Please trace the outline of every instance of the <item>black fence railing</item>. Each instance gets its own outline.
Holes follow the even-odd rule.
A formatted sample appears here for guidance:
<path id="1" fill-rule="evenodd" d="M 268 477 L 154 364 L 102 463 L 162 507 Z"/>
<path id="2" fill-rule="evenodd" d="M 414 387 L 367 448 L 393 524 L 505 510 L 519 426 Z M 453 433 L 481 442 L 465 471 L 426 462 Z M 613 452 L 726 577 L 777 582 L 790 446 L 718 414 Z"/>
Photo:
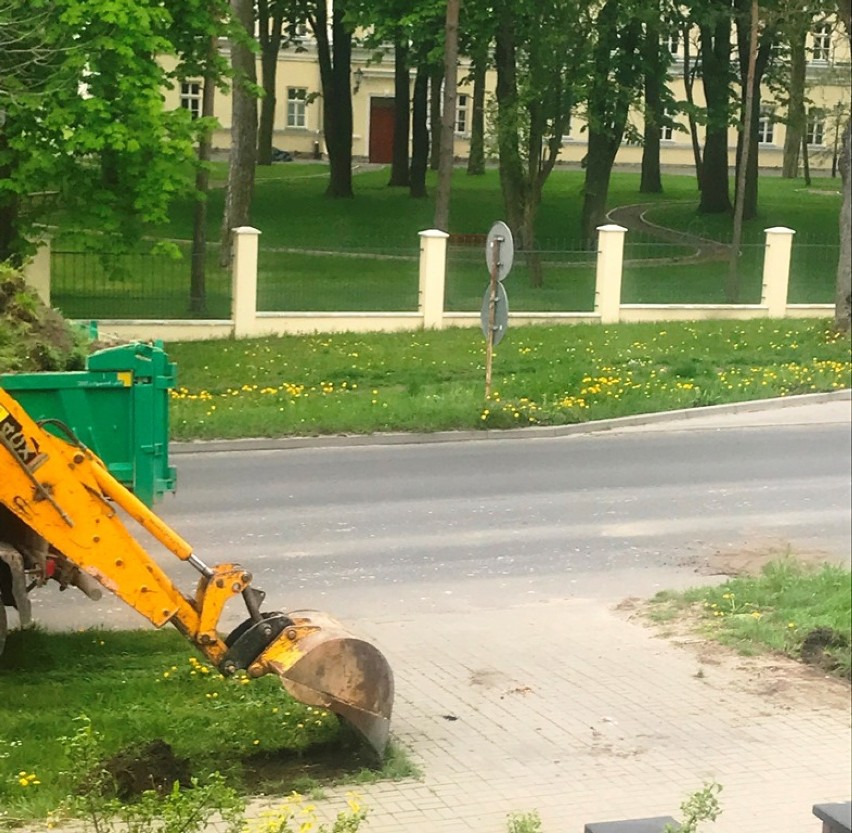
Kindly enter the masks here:
<path id="1" fill-rule="evenodd" d="M 198 318 L 218 319 L 231 317 L 231 286 L 230 267 L 221 267 L 218 262 L 218 246 L 210 246 L 204 258 L 204 282 L 194 294 L 192 284 L 192 256 L 188 244 L 177 244 L 164 251 L 153 248 L 132 252 L 107 252 L 59 247 L 51 251 L 51 301 L 66 317 L 78 319 L 175 319 Z"/>
<path id="2" fill-rule="evenodd" d="M 218 245 L 210 244 L 204 257 L 203 296 L 192 299 L 192 257 L 188 241 L 167 246 L 143 245 L 133 252 L 102 252 L 57 245 L 51 256 L 51 301 L 70 319 L 219 319 L 231 317 L 231 269 L 220 265 Z M 418 303 L 419 254 L 416 240 L 409 245 L 388 245 L 377 239 L 358 247 L 310 249 L 264 247 L 261 239 L 258 261 L 258 310 L 297 312 L 417 311 Z M 621 297 L 624 303 L 682 304 L 723 303 L 727 300 L 726 285 L 730 280 L 731 243 L 717 240 L 667 242 L 636 232 L 626 233 Z M 571 240 L 538 240 L 535 251 L 515 251 L 513 266 L 505 281 L 510 310 L 534 312 L 561 311 L 585 312 L 594 309 L 596 253 Z M 840 243 L 835 239 L 807 239 L 796 235 L 792 246 L 789 303 L 832 303 Z M 452 236 L 449 240 L 444 304 L 447 311 L 475 311 L 480 309 L 489 278 L 483 235 Z M 740 246 L 736 260 L 739 303 L 759 303 L 765 245 L 749 242 Z"/>

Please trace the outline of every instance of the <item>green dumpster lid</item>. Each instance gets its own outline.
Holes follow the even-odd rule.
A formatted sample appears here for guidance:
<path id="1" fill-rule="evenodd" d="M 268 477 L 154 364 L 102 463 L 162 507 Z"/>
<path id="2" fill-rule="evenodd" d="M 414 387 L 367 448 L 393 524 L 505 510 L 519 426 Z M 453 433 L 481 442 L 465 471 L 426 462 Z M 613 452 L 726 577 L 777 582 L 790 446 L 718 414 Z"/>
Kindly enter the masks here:
<path id="1" fill-rule="evenodd" d="M 87 369 L 95 371 L 129 371 L 138 376 L 150 377 L 161 376 L 173 377 L 175 373 L 174 365 L 168 359 L 161 342 L 149 343 L 135 342 L 103 349 L 91 354 L 87 360 Z"/>

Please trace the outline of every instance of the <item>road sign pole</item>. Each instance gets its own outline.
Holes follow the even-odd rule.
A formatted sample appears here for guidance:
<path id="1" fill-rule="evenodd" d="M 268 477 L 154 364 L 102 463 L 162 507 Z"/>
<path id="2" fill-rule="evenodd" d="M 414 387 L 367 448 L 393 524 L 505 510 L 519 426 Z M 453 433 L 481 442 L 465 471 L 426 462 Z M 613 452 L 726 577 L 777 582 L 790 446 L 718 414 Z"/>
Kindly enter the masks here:
<path id="1" fill-rule="evenodd" d="M 503 238 L 498 236 L 491 242 L 494 250 L 491 260 L 489 309 L 488 316 L 488 324 L 486 336 L 486 358 L 485 397 L 487 401 L 491 393 L 494 338 L 496 315 L 498 273 L 500 266 L 500 249 Z"/>

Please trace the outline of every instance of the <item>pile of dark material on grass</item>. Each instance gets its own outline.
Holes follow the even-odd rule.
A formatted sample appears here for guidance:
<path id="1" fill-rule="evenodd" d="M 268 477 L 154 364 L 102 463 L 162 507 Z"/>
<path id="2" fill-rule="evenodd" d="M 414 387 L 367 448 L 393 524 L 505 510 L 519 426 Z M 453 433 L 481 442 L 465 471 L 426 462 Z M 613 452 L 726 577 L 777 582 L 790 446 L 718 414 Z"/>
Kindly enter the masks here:
<path id="1" fill-rule="evenodd" d="M 11 372 L 62 371 L 83 369 L 87 351 L 86 338 L 56 311 L 46 306 L 38 297 L 34 290 L 26 284 L 20 272 L 6 265 L 0 264 L 0 373 Z"/>

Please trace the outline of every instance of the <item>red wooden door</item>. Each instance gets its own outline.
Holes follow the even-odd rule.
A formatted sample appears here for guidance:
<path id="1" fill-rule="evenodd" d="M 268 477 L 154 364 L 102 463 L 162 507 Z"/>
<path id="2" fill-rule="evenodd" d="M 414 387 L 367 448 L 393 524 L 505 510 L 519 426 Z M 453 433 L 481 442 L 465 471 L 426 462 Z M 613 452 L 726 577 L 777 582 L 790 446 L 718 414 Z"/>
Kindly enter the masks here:
<path id="1" fill-rule="evenodd" d="M 394 116 L 395 112 L 394 99 L 390 98 L 372 98 L 370 105 L 369 161 L 377 163 L 388 163 L 392 162 L 394 131 Z"/>

